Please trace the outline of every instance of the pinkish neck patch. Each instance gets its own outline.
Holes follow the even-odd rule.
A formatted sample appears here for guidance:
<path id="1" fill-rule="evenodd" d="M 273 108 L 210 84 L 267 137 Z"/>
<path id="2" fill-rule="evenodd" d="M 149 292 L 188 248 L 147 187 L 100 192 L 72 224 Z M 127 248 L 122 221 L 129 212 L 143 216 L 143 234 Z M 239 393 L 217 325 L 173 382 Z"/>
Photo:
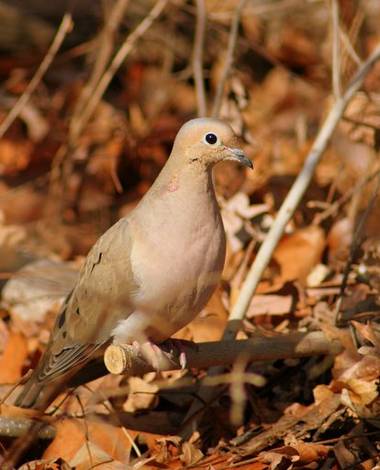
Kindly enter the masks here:
<path id="1" fill-rule="evenodd" d="M 174 192 L 178 190 L 179 186 L 178 177 L 175 175 L 170 181 L 167 187 L 167 191 L 170 192 Z"/>

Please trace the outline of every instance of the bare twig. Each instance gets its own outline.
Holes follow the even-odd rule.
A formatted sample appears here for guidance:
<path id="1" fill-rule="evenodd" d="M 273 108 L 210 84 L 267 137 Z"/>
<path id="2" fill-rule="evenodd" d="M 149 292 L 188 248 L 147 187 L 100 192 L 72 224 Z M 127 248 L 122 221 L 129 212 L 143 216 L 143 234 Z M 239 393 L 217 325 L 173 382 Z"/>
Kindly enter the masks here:
<path id="1" fill-rule="evenodd" d="M 24 434 L 18 434 L 19 438 L 13 442 L 0 462 L 0 468 L 3 470 L 14 470 L 18 461 L 21 457 L 30 447 L 34 443 L 35 439 L 42 435 L 47 424 L 39 421 L 33 420 L 33 421 L 25 421 L 22 425 L 19 421 L 18 426 L 24 426 Z M 55 432 L 51 429 L 47 431 L 52 434 Z"/>
<path id="2" fill-rule="evenodd" d="M 26 417 L 22 417 L 0 416 L 0 437 L 19 437 L 28 434 L 36 423 L 34 420 Z M 56 433 L 55 428 L 51 425 L 46 423 L 46 424 L 38 428 L 37 433 L 37 437 L 40 439 L 53 439 Z"/>
<path id="3" fill-rule="evenodd" d="M 207 20 L 205 4 L 204 0 L 196 0 L 196 6 L 197 12 L 195 34 L 193 53 L 193 72 L 196 91 L 198 114 L 199 117 L 205 116 L 207 112 L 207 108 L 203 70 L 203 55 L 205 35 L 206 25 Z"/>
<path id="4" fill-rule="evenodd" d="M 223 68 L 220 79 L 218 83 L 212 111 L 212 116 L 218 118 L 222 104 L 225 85 L 227 79 L 231 71 L 233 65 L 234 59 L 234 54 L 238 36 L 239 25 L 242 12 L 247 1 L 248 0 L 240 0 L 232 20 L 226 56 Z"/>
<path id="5" fill-rule="evenodd" d="M 332 0 L 331 9 L 332 31 L 332 82 L 333 92 L 335 99 L 339 99 L 341 96 L 341 62 L 340 39 L 339 10 L 338 0 Z"/>
<path id="6" fill-rule="evenodd" d="M 359 56 L 356 52 L 346 32 L 342 30 L 340 32 L 340 37 L 342 44 L 345 48 L 348 54 L 351 58 L 356 64 L 358 66 L 362 65 L 362 61 Z"/>
<path id="7" fill-rule="evenodd" d="M 355 69 L 354 67 L 356 63 L 356 65 L 360 66 L 362 62 L 358 55 L 355 53 L 354 45 L 357 41 L 360 30 L 364 22 L 365 18 L 364 10 L 360 8 L 357 8 L 354 17 L 351 22 L 349 29 L 346 33 L 344 30 L 344 25 L 342 22 L 340 26 L 341 45 L 345 47 L 341 47 L 341 59 L 340 57 L 341 67 L 340 69 L 341 73 L 341 81 L 343 78 L 350 77 Z"/>
<path id="8" fill-rule="evenodd" d="M 87 419 L 84 407 L 79 395 L 75 395 L 78 402 L 82 412 L 83 416 L 83 422 L 85 438 L 85 444 L 88 455 L 90 466 L 90 468 L 93 468 L 94 466 L 93 458 L 90 445 L 89 427 L 88 426 Z"/>
<path id="9" fill-rule="evenodd" d="M 29 100 L 31 96 L 42 79 L 42 78 L 53 61 L 66 36 L 71 30 L 73 25 L 71 15 L 66 13 L 63 18 L 55 37 L 44 58 L 22 95 L 21 95 L 0 126 L 0 137 L 1 139 L 14 121 L 20 114 L 23 108 Z"/>

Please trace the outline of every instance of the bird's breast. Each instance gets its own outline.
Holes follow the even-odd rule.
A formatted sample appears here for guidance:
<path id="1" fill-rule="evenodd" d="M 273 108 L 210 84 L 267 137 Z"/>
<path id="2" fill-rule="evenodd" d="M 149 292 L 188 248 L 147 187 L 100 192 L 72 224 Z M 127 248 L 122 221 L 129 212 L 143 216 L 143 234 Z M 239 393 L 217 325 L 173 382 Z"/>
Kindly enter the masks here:
<path id="1" fill-rule="evenodd" d="M 137 308 L 165 312 L 171 312 L 172 318 L 184 316 L 195 316 L 208 300 L 219 280 L 223 268 L 225 255 L 225 238 L 224 231 L 218 208 L 215 201 L 207 201 L 210 207 L 200 207 L 189 200 L 187 204 L 183 204 L 182 211 L 167 213 L 163 223 L 162 219 L 157 227 L 144 230 L 135 238 L 131 255 L 132 268 L 135 280 L 140 287 L 136 292 L 134 298 Z M 151 230 L 160 230 L 161 236 L 157 238 Z"/>

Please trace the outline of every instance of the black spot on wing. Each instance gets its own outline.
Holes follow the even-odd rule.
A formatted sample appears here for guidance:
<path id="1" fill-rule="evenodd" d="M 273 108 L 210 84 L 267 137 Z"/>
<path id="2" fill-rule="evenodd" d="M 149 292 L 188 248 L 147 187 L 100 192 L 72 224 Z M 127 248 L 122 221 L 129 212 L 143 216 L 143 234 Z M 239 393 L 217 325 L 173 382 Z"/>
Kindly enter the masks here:
<path id="1" fill-rule="evenodd" d="M 64 308 L 62 312 L 59 316 L 58 321 L 58 328 L 62 328 L 65 322 L 66 316 L 66 308 Z"/>
<path id="2" fill-rule="evenodd" d="M 61 312 L 58 317 L 57 321 L 57 325 L 59 329 L 62 328 L 66 320 L 66 310 L 69 302 L 72 296 L 73 292 L 73 289 L 67 296 L 61 308 Z"/>
<path id="3" fill-rule="evenodd" d="M 100 264 L 102 258 L 102 254 L 104 253 L 100 252 L 99 251 L 98 260 L 94 262 L 91 268 L 90 272 L 91 274 L 96 265 Z"/>

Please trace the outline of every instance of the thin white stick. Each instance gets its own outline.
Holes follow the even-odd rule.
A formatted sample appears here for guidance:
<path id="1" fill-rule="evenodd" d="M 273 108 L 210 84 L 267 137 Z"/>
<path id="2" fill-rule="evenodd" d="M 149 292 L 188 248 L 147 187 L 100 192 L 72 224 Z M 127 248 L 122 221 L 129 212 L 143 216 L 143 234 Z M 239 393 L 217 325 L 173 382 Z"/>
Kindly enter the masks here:
<path id="1" fill-rule="evenodd" d="M 380 45 L 378 45 L 372 54 L 360 67 L 351 81 L 345 93 L 335 103 L 322 126 L 306 159 L 303 167 L 284 201 L 268 234 L 260 248 L 253 264 L 245 280 L 237 300 L 229 316 L 229 323 L 225 332 L 224 339 L 229 339 L 235 335 L 240 326 L 240 322 L 244 317 L 261 277 L 271 258 L 273 252 L 284 232 L 286 226 L 293 215 L 305 192 L 312 178 L 315 169 L 328 143 L 335 128 L 343 114 L 349 102 L 360 87 L 365 77 L 376 61 L 380 60 Z"/>
<path id="2" fill-rule="evenodd" d="M 345 48 L 351 58 L 356 64 L 357 66 L 361 66 L 362 62 L 361 58 L 359 56 L 356 52 L 346 32 L 341 29 L 340 32 L 340 37 L 342 44 Z"/>
<path id="3" fill-rule="evenodd" d="M 22 95 L 21 95 L 0 126 L 0 137 L 1 139 L 14 121 L 19 115 L 23 108 L 29 100 L 42 78 L 53 61 L 67 34 L 72 28 L 73 24 L 71 15 L 67 12 L 63 18 L 54 39 L 45 56 L 34 75 L 31 81 L 30 81 Z"/>
<path id="4" fill-rule="evenodd" d="M 337 0 L 332 0 L 331 8 L 332 38 L 332 84 L 333 92 L 335 99 L 339 99 L 341 96 L 341 61 L 340 38 L 339 11 L 339 6 Z"/>
<path id="5" fill-rule="evenodd" d="M 221 77 L 218 83 L 215 97 L 214 102 L 212 114 L 213 117 L 219 117 L 221 106 L 222 106 L 224 90 L 226 81 L 229 76 L 230 75 L 234 60 L 234 54 L 238 37 L 239 27 L 241 15 L 247 1 L 248 0 L 240 0 L 232 20 L 230 31 L 226 56 Z"/>
<path id="6" fill-rule="evenodd" d="M 193 53 L 193 72 L 196 92 L 198 112 L 198 117 L 202 117 L 206 115 L 207 111 L 207 106 L 203 70 L 203 55 L 205 35 L 207 19 L 206 16 L 205 0 L 196 0 L 196 6 L 197 12 L 195 34 Z"/>

